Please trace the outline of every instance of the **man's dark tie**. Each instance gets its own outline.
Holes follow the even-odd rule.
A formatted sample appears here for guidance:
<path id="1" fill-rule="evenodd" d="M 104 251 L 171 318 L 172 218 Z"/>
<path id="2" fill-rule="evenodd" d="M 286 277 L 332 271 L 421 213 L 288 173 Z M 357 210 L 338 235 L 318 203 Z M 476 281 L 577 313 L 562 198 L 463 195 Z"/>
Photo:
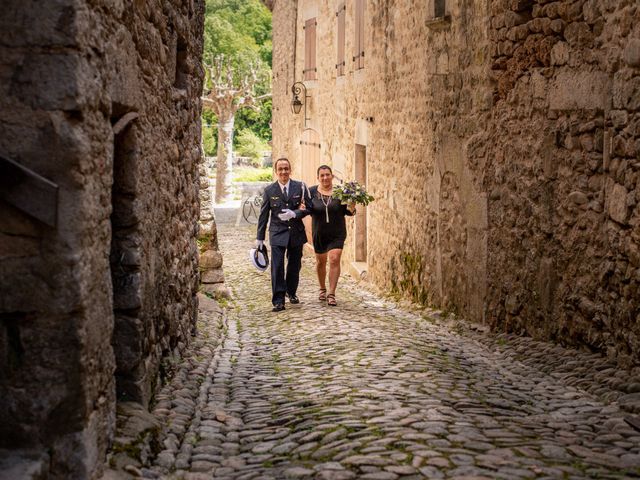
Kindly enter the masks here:
<path id="1" fill-rule="evenodd" d="M 283 188 L 283 195 L 285 200 L 288 200 L 288 194 L 286 186 L 284 187 Z"/>

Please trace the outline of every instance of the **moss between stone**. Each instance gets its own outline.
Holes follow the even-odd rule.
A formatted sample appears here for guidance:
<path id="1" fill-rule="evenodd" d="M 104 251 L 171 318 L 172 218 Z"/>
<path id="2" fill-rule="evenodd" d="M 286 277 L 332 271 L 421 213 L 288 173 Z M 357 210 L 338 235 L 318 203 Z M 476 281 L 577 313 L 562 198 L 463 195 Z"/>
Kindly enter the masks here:
<path id="1" fill-rule="evenodd" d="M 401 251 L 397 256 L 391 260 L 392 264 L 390 270 L 393 274 L 391 280 L 391 294 L 398 296 L 403 297 L 408 295 L 413 301 L 421 305 L 427 305 L 429 296 L 427 291 L 424 287 L 424 281 L 423 277 L 424 267 L 424 260 L 422 254 L 404 251 Z M 399 261 L 399 265 L 395 264 Z"/>

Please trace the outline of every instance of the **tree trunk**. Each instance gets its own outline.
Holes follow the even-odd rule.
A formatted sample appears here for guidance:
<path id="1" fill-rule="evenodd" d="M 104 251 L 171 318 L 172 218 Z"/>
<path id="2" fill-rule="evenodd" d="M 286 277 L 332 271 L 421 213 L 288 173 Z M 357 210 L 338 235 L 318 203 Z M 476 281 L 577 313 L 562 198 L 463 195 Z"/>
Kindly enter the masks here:
<path id="1" fill-rule="evenodd" d="M 231 112 L 223 112 L 218 117 L 218 138 L 217 155 L 216 184 L 215 203 L 223 203 L 229 197 L 231 189 L 231 179 L 233 156 L 233 136 L 235 117 L 235 113 Z"/>

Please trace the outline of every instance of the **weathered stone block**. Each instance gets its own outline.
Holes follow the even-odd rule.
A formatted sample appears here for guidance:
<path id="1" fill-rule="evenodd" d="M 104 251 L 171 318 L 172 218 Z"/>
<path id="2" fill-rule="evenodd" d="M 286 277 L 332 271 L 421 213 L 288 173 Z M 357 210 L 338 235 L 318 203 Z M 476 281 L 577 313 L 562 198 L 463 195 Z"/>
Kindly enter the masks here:
<path id="1" fill-rule="evenodd" d="M 3 10 L 0 20 L 0 44 L 15 47 L 51 45 L 61 47 L 70 47 L 76 44 L 76 37 L 78 33 L 76 22 L 84 20 L 82 13 L 74 10 L 74 0 L 49 0 L 44 4 L 38 4 L 36 8 L 24 8 L 22 0 L 3 0 Z M 25 25 L 38 26 L 35 28 L 25 28 Z"/>
<path id="2" fill-rule="evenodd" d="M 514 11 L 519 12 L 530 8 L 534 2 L 532 1 L 534 0 L 511 0 L 509 6 L 510 9 Z"/>
<path id="3" fill-rule="evenodd" d="M 551 19 L 556 18 L 558 15 L 558 8 L 561 3 L 559 2 L 553 2 L 549 3 L 543 8 L 545 16 Z"/>
<path id="4" fill-rule="evenodd" d="M 611 89 L 611 81 L 608 75 L 603 72 L 593 72 L 589 71 L 579 72 L 563 72 L 558 74 L 550 84 L 549 99 L 549 107 L 553 110 L 571 110 L 576 109 L 599 110 L 604 110 L 608 105 L 610 101 Z"/>
<path id="5" fill-rule="evenodd" d="M 140 308 L 141 304 L 141 275 L 139 272 L 133 273 L 124 273 L 114 272 L 113 285 L 113 300 L 114 308 L 124 310 Z"/>
<path id="6" fill-rule="evenodd" d="M 78 110 L 86 101 L 86 87 L 85 83 L 88 79 L 83 71 L 87 68 L 86 63 L 82 58 L 75 54 L 34 54 L 26 57 L 23 64 L 16 72 L 10 91 L 25 104 L 35 108 L 40 108 L 46 110 Z"/>
<path id="7" fill-rule="evenodd" d="M 582 11 L 585 21 L 590 24 L 594 24 L 598 19 L 602 18 L 602 13 L 600 9 L 600 2 L 596 0 L 588 0 L 584 3 Z"/>
<path id="8" fill-rule="evenodd" d="M 568 3 L 560 3 L 558 7 L 558 14 L 561 18 L 567 22 L 575 22 L 580 21 L 583 17 L 582 2 L 574 2 L 570 4 Z"/>
<path id="9" fill-rule="evenodd" d="M 564 37 L 571 46 L 581 48 L 585 47 L 591 44 L 594 39 L 594 35 L 589 26 L 589 25 L 583 22 L 574 22 L 569 24 L 568 24 L 564 30 Z"/>
<path id="10" fill-rule="evenodd" d="M 521 25 L 514 27 L 509 30 L 507 34 L 507 38 L 512 41 L 518 42 L 524 40 L 528 36 L 529 32 L 529 28 L 527 23 L 527 25 Z"/>
<path id="11" fill-rule="evenodd" d="M 619 109 L 633 110 L 634 111 L 640 109 L 640 77 L 629 78 L 625 76 L 616 76 L 613 88 L 613 107 Z"/>
<path id="12" fill-rule="evenodd" d="M 522 308 L 522 304 L 519 299 L 517 293 L 513 293 L 506 296 L 505 302 L 505 309 L 508 313 L 512 315 L 516 315 L 520 312 Z"/>
<path id="13" fill-rule="evenodd" d="M 619 129 L 624 127 L 628 124 L 629 120 L 629 115 L 627 111 L 623 110 L 611 110 L 609 114 L 613 126 Z"/>
<path id="14" fill-rule="evenodd" d="M 561 33 L 563 32 L 565 27 L 565 23 L 563 20 L 559 19 L 553 19 L 555 20 L 551 21 L 549 26 L 551 31 L 552 32 L 557 33 Z"/>
<path id="15" fill-rule="evenodd" d="M 136 440 L 146 433 L 160 428 L 160 421 L 153 415 L 142 405 L 136 402 L 120 402 L 117 406 L 117 414 L 125 420 L 119 433 L 132 439 Z"/>
<path id="16" fill-rule="evenodd" d="M 532 15 L 535 19 L 544 15 L 544 5 L 536 4 L 535 4 L 532 9 Z"/>
<path id="17" fill-rule="evenodd" d="M 607 189 L 607 211 L 612 220 L 624 225 L 627 223 L 628 217 L 627 194 L 628 193 L 624 186 L 616 183 L 610 182 Z"/>
<path id="18" fill-rule="evenodd" d="M 507 11 L 504 15 L 505 26 L 508 28 L 511 28 L 517 25 L 521 25 L 527 23 L 532 17 L 528 14 L 520 13 L 512 11 Z"/>
<path id="19" fill-rule="evenodd" d="M 634 38 L 629 40 L 623 51 L 623 59 L 626 64 L 631 67 L 640 67 L 640 39 Z"/>
<path id="20" fill-rule="evenodd" d="M 224 283 L 224 271 L 220 268 L 211 270 L 206 270 L 202 273 L 201 278 L 202 283 Z"/>
<path id="21" fill-rule="evenodd" d="M 139 78 L 140 73 L 137 64 L 136 59 L 135 44 L 131 34 L 123 27 L 118 30 L 114 35 L 106 49 L 106 54 L 110 63 L 112 63 L 114 71 L 113 79 L 109 84 L 109 92 L 112 102 L 116 103 L 119 108 L 123 108 L 127 111 L 135 111 L 139 110 L 143 95 Z"/>
<path id="22" fill-rule="evenodd" d="M 138 318 L 120 314 L 115 314 L 115 321 L 113 339 L 114 351 L 117 362 L 117 371 L 122 373 L 132 371 L 137 367 L 141 360 L 143 351 L 143 345 L 144 327 L 142 321 Z"/>
<path id="23" fill-rule="evenodd" d="M 207 250 L 200 255 L 200 268 L 204 270 L 209 270 L 218 268 L 222 267 L 223 259 L 222 255 L 220 252 L 212 250 Z"/>
<path id="24" fill-rule="evenodd" d="M 112 221 L 115 228 L 131 227 L 139 223 L 142 214 L 140 201 L 134 198 L 123 197 L 119 197 L 117 203 L 113 204 Z"/>
<path id="25" fill-rule="evenodd" d="M 633 142 L 626 138 L 622 135 L 618 135 L 613 138 L 612 145 L 612 151 L 616 156 L 622 157 L 633 156 L 635 152 L 634 149 Z"/>
<path id="26" fill-rule="evenodd" d="M 228 288 L 222 283 L 215 283 L 211 284 L 203 284 L 201 287 L 201 291 L 212 295 L 215 299 L 230 298 L 231 294 Z"/>
<path id="27" fill-rule="evenodd" d="M 222 310 L 218 303 L 202 293 L 198 293 L 198 299 L 201 310 L 207 312 L 222 313 Z"/>
<path id="28" fill-rule="evenodd" d="M 571 202 L 577 205 L 582 205 L 587 203 L 589 199 L 587 195 L 582 192 L 576 191 L 574 191 L 568 195 L 567 199 Z"/>

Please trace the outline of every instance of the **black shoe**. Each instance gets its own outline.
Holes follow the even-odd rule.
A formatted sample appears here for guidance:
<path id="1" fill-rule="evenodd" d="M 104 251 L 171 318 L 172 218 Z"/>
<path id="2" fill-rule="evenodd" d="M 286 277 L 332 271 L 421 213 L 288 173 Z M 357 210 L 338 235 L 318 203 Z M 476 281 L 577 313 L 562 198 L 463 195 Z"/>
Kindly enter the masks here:
<path id="1" fill-rule="evenodd" d="M 287 295 L 289 298 L 289 302 L 292 304 L 299 304 L 300 302 L 299 298 L 295 295 Z"/>
<path id="2" fill-rule="evenodd" d="M 284 303 L 276 303 L 272 309 L 273 312 L 277 312 L 280 311 L 285 310 L 285 308 Z"/>

